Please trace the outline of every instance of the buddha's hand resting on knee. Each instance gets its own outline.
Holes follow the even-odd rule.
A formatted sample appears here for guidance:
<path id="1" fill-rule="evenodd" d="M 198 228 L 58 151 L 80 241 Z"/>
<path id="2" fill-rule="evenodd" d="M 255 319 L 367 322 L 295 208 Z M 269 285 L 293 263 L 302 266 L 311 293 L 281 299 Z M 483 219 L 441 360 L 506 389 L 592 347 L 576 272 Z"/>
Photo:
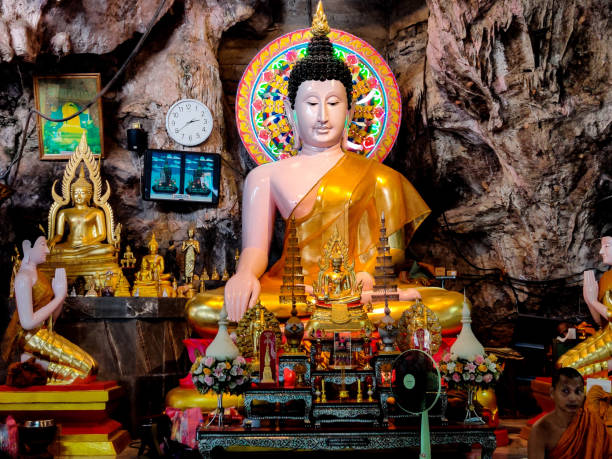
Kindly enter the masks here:
<path id="1" fill-rule="evenodd" d="M 249 272 L 241 272 L 239 271 L 230 278 L 225 286 L 224 298 L 226 310 L 228 315 L 228 319 L 235 322 L 239 321 L 242 317 L 247 309 L 253 307 L 257 302 L 261 289 L 260 283 L 257 277 Z"/>

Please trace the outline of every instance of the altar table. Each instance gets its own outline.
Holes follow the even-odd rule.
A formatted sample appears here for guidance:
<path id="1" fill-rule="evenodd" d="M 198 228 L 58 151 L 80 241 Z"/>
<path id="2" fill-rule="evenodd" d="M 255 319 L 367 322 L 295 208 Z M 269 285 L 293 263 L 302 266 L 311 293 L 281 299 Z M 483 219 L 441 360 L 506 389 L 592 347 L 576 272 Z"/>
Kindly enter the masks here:
<path id="1" fill-rule="evenodd" d="M 246 447 L 284 448 L 311 450 L 377 450 L 420 447 L 420 426 L 394 426 L 387 428 L 373 427 L 366 428 L 360 427 L 328 426 L 317 429 L 300 427 L 264 428 L 246 429 L 242 427 L 226 427 L 222 430 L 217 428 L 199 429 L 197 435 L 199 450 L 204 459 L 212 458 L 212 450 L 217 447 L 241 446 Z M 496 444 L 494 429 L 487 426 L 466 426 L 462 424 L 451 424 L 444 426 L 430 425 L 432 447 L 438 445 L 463 445 L 470 447 L 475 444 L 482 445 L 482 459 L 492 459 Z"/>

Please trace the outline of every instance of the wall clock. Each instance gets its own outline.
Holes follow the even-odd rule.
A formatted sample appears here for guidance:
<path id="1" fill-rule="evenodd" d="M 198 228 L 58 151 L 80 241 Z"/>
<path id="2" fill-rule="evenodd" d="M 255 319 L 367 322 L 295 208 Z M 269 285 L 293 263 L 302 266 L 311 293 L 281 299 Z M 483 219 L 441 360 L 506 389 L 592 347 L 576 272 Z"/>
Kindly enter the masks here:
<path id="1" fill-rule="evenodd" d="M 213 124 L 212 114 L 206 105 L 199 101 L 192 99 L 181 99 L 173 104 L 168 111 L 166 115 L 166 126 L 167 132 L 170 138 L 181 145 L 190 146 L 195 146 L 205 141 L 209 136 L 212 130 Z"/>

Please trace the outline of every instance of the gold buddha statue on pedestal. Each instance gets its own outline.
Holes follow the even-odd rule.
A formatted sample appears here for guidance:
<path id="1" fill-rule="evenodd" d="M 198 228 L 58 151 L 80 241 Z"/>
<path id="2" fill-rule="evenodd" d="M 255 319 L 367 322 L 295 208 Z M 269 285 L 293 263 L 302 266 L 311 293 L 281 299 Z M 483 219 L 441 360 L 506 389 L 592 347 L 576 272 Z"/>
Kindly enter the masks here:
<path id="1" fill-rule="evenodd" d="M 173 297 L 173 288 L 170 279 L 170 274 L 164 273 L 164 261 L 162 256 L 158 254 L 158 250 L 159 246 L 155 237 L 155 233 L 152 233 L 148 246 L 150 253 L 142 258 L 140 270 L 136 273 L 134 282 L 132 295 L 143 297 L 160 297 L 164 296 L 169 297 Z"/>
<path id="2" fill-rule="evenodd" d="M 55 191 L 57 180 L 52 187 L 53 203 L 49 212 L 48 233 L 50 253 L 46 263 L 40 266 L 40 270 L 47 275 L 52 275 L 57 267 L 65 268 L 69 282 L 73 281 L 79 276 L 100 276 L 110 271 L 120 276 L 122 272 L 118 264 L 117 256 L 120 240 L 120 223 L 115 228 L 112 209 L 109 204 L 110 188 L 106 181 L 106 192 L 102 195 L 102 182 L 100 176 L 100 168 L 87 144 L 86 135 L 84 132 L 81 140 L 66 166 L 62 181 L 61 196 Z M 85 175 L 85 166 L 89 174 L 89 181 Z M 78 178 L 74 179 L 78 169 Z"/>
<path id="3" fill-rule="evenodd" d="M 315 330 L 321 333 L 339 331 L 353 331 L 359 334 L 369 330 L 371 332 L 374 328 L 361 302 L 361 283 L 357 283 L 354 267 L 354 263 L 349 260 L 348 247 L 339 234 L 336 226 L 333 235 L 326 244 L 319 265 L 320 269 L 318 277 L 313 286 L 313 294 L 316 299 L 314 311 L 306 326 L 305 335 L 311 337 Z"/>
<path id="4" fill-rule="evenodd" d="M 394 264 L 404 261 L 405 244 L 431 211 L 411 184 L 398 172 L 372 159 L 346 151 L 344 147 L 348 125 L 353 115 L 352 106 L 353 86 L 351 73 L 345 62 L 335 56 L 328 34 L 330 30 L 320 5 L 311 30 L 312 36 L 306 56 L 296 61 L 290 73 L 288 84 L 287 119 L 292 126 L 297 155 L 256 167 L 248 174 L 243 191 L 242 226 L 242 251 L 236 272 L 222 289 L 209 290 L 194 297 L 187 305 L 188 318 L 193 327 L 202 335 L 214 334 L 218 314 L 225 301 L 229 320 L 236 321 L 259 300 L 282 321 L 290 316 L 292 305 L 280 303 L 278 298 L 287 252 L 287 236 L 280 260 L 267 272 L 269 248 L 277 210 L 286 222 L 295 219 L 305 284 L 310 287 L 316 279 L 322 246 L 332 228 L 338 225 L 348 244 L 348 259 L 354 260 L 356 280 L 363 282 L 363 298 L 372 291 L 376 261 L 376 246 L 380 223 L 379 217 L 384 211 Z M 443 328 L 448 331 L 459 331 L 463 298 L 461 294 L 440 288 L 400 284 L 399 300 L 388 302 L 396 321 L 407 306 L 406 301 L 420 297 L 439 317 Z M 383 308 L 375 305 L 369 319 L 376 322 L 384 315 Z M 308 316 L 307 307 L 298 306 L 298 315 Z"/>

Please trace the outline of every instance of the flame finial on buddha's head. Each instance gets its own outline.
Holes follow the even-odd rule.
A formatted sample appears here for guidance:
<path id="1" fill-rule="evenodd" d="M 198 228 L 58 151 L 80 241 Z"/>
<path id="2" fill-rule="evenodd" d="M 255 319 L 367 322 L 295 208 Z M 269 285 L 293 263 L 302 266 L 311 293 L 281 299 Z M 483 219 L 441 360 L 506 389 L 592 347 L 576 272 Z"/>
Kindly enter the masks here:
<path id="1" fill-rule="evenodd" d="M 324 36 L 330 33 L 330 29 L 327 20 L 326 16 L 323 9 L 322 1 L 320 0 L 317 6 L 316 12 L 312 22 L 311 30 L 312 36 Z"/>

